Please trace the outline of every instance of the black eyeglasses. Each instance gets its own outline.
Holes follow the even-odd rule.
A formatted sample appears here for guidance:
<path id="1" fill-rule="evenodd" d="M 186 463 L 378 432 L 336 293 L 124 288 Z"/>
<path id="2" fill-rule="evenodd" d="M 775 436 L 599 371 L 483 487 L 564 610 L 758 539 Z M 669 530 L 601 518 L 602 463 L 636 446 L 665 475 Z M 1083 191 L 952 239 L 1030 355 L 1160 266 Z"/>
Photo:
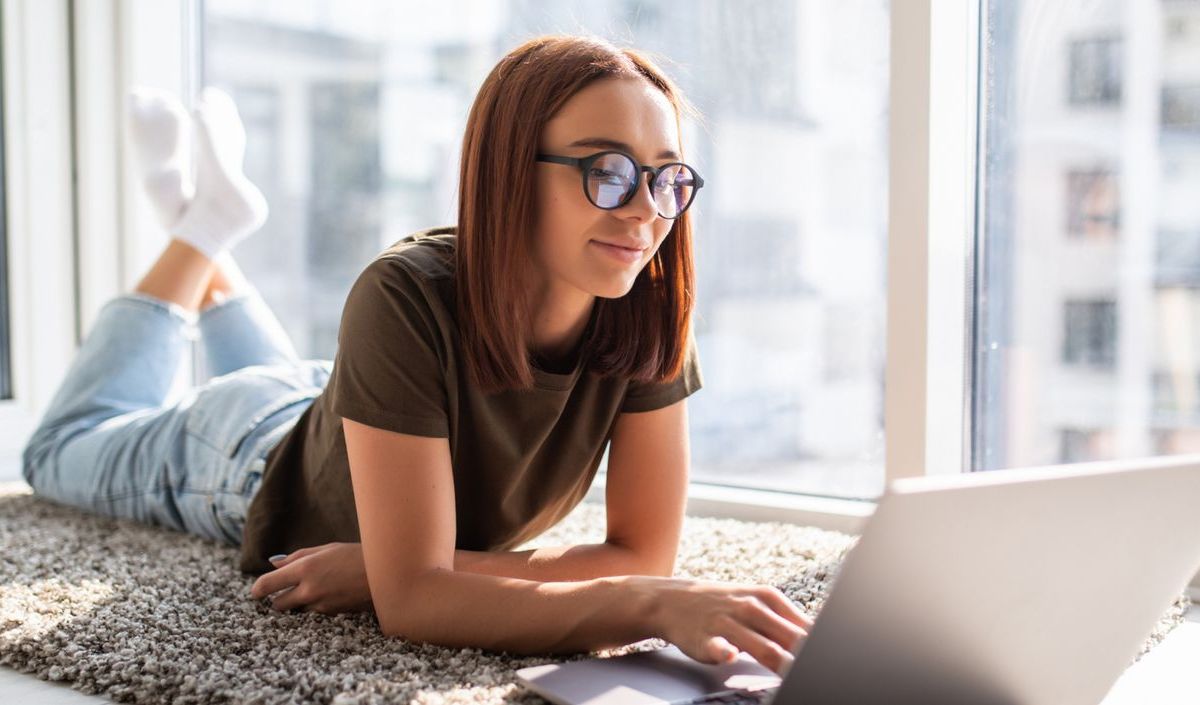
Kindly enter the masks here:
<path id="1" fill-rule="evenodd" d="M 639 165 L 633 157 L 623 152 L 609 150 L 581 158 L 538 153 L 536 161 L 562 164 L 577 167 L 581 172 L 584 191 L 589 201 L 598 208 L 610 210 L 622 207 L 631 200 L 641 182 L 641 173 L 645 172 L 651 175 L 649 187 L 660 217 L 671 219 L 678 218 L 691 204 L 697 191 L 705 182 L 692 167 L 681 162 L 673 162 L 657 167 Z"/>

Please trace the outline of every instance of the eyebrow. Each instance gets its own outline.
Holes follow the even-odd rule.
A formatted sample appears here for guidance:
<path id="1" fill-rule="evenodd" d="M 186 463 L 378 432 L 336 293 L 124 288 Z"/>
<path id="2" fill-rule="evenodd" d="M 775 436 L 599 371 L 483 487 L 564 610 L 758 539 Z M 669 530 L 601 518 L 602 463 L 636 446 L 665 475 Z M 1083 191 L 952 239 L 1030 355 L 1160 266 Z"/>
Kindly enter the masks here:
<path id="1" fill-rule="evenodd" d="M 568 148 L 583 146 L 615 149 L 630 153 L 634 151 L 629 145 L 619 141 L 600 137 L 590 137 L 577 140 L 568 145 Z M 659 159 L 670 159 L 679 160 L 680 156 L 672 150 L 667 149 L 661 152 L 654 158 Z"/>

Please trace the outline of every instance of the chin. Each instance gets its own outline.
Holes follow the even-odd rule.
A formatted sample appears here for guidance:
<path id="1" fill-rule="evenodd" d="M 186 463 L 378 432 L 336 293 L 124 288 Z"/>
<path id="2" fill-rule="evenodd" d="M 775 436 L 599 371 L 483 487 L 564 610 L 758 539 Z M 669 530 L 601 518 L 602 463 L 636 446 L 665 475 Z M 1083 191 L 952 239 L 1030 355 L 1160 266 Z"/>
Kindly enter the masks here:
<path id="1" fill-rule="evenodd" d="M 592 292 L 595 296 L 603 298 L 612 299 L 622 298 L 632 290 L 636 278 L 630 278 L 627 282 L 621 281 L 622 282 L 615 281 L 610 283 L 606 286 L 599 287 Z"/>

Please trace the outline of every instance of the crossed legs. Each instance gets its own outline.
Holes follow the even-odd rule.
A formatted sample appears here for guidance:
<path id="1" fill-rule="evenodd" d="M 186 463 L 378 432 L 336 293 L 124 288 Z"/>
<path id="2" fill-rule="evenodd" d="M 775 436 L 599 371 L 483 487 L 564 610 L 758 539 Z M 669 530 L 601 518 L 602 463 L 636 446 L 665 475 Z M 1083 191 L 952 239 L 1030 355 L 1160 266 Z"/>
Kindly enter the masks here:
<path id="1" fill-rule="evenodd" d="M 148 196 L 172 238 L 131 294 L 115 297 L 101 311 L 23 451 L 23 475 L 38 494 L 81 508 L 230 539 L 220 512 L 223 494 L 241 492 L 240 461 L 230 451 L 249 429 L 244 425 L 281 397 L 315 386 L 303 364 L 269 365 L 300 362 L 285 331 L 227 252 L 231 245 L 263 224 L 267 209 L 259 191 L 241 175 L 242 126 L 228 97 L 208 90 L 186 126 L 178 102 L 160 95 L 136 97 L 131 106 L 134 142 Z M 258 364 L 264 373 L 218 381 L 188 391 L 181 401 L 167 399 L 190 338 L 188 329 L 194 322 L 199 327 L 213 377 Z M 185 134 L 197 139 L 195 175 L 182 155 Z"/>
<path id="2" fill-rule="evenodd" d="M 180 239 L 175 238 L 170 240 L 160 255 L 135 288 L 135 292 L 177 304 L 188 311 L 195 312 L 201 311 L 247 291 L 251 286 L 230 253 L 222 253 L 214 262 L 194 247 Z"/>

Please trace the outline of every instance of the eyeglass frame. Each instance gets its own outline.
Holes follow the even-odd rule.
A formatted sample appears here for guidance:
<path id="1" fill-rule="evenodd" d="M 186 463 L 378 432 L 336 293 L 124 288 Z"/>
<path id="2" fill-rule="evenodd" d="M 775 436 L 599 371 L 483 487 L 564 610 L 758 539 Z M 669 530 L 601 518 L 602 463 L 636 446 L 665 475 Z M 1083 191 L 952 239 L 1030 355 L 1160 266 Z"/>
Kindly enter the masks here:
<path id="1" fill-rule="evenodd" d="M 576 167 L 580 170 L 582 187 L 586 197 L 593 206 L 603 210 L 615 210 L 627 205 L 632 199 L 641 183 L 641 174 L 646 173 L 652 174 L 647 188 L 649 189 L 660 174 L 669 167 L 679 165 L 688 168 L 695 177 L 695 183 L 688 202 L 681 207 L 675 216 L 668 217 L 659 212 L 656 205 L 656 212 L 659 217 L 671 220 L 677 219 L 690 207 L 698 191 L 704 184 L 704 180 L 695 168 L 683 162 L 672 162 L 656 167 L 641 164 L 631 154 L 618 150 L 606 150 L 584 157 L 572 157 L 542 153 L 536 154 L 536 161 L 561 164 Z M 623 198 L 614 206 L 606 207 L 596 204 L 588 190 L 588 171 L 594 162 L 607 154 L 618 154 L 629 159 L 637 169 L 637 186 L 629 190 Z"/>

